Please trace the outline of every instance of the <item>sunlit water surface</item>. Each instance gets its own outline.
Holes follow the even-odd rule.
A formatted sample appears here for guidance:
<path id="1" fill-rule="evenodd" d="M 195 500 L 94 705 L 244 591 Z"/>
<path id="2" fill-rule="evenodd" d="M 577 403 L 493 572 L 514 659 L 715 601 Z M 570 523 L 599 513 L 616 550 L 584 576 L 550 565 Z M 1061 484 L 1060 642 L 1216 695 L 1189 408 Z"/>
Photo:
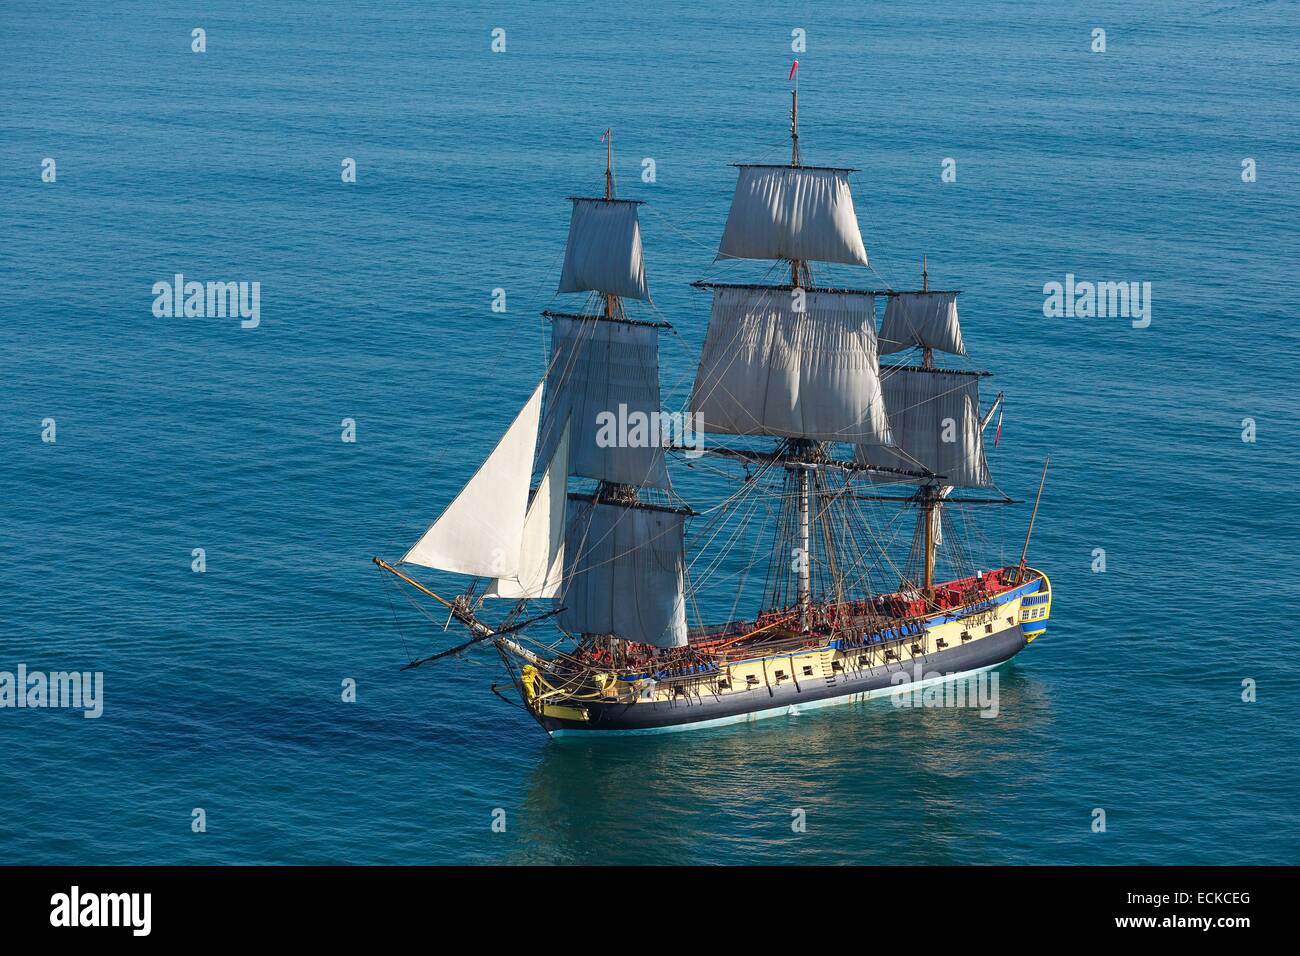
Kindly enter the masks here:
<path id="1" fill-rule="evenodd" d="M 562 2 L 483 11 L 444 4 L 82 4 L 6 3 L 0 14 L 0 297 L 5 309 L 0 375 L 0 587 L 5 595 L 0 667 L 104 672 L 105 714 L 0 709 L 0 841 L 4 862 L 1294 863 L 1299 844 L 1294 643 L 1296 383 L 1297 62 L 1292 4 L 966 3 L 719 6 L 614 2 L 593 9 Z M 784 157 L 790 31 L 807 29 L 800 110 L 806 162 L 853 164 L 858 214 L 878 277 L 831 268 L 835 281 L 912 286 L 926 254 L 935 282 L 960 289 L 970 363 L 993 368 L 1008 405 L 992 467 L 1004 491 L 1031 498 L 1043 457 L 1054 460 L 1031 551 L 1057 590 L 1050 632 L 1000 673 L 1000 712 L 895 709 L 885 700 L 720 730 L 622 741 L 556 743 L 488 691 L 500 668 L 492 656 L 400 673 L 407 656 L 449 643 L 403 603 L 395 616 L 370 555 L 398 556 L 471 473 L 540 376 L 568 216 L 566 197 L 600 189 L 605 127 L 615 128 L 621 193 L 648 200 L 642 219 L 655 314 L 676 326 L 662 346 L 666 405 L 682 406 L 707 320 L 707 298 L 687 283 L 737 267 L 712 264 L 739 162 Z M 152 317 L 152 284 L 174 275 L 262 282 L 261 323 Z M 1153 321 L 1043 319 L 1042 285 L 1066 276 L 1153 283 Z M 1028 516 L 1025 508 L 987 517 L 988 561 L 1015 559 Z M 735 591 L 721 577 L 703 600 L 725 616 Z M 340 183 L 342 158 L 358 160 L 358 183 Z M 958 182 L 940 182 L 943 158 L 958 159 Z M 207 53 L 189 51 L 193 27 L 207 29 Z M 1107 52 L 1089 52 L 1093 27 L 1107 29 Z M 40 182 L 42 158 L 57 159 L 57 183 Z M 508 313 L 489 311 L 495 287 L 508 290 Z M 507 29 L 506 53 L 488 51 L 495 26 Z M 1258 702 L 1242 703 L 1242 679 L 1258 681 Z M 1258 182 L 1240 181 L 1244 157 L 1257 160 Z M 56 419 L 57 444 L 39 440 L 44 418 Z M 207 573 L 191 572 L 192 549 L 206 549 Z M 343 418 L 357 422 L 357 442 L 339 441 Z M 345 677 L 358 682 L 357 703 L 339 699 Z M 657 182 L 640 182 L 643 157 L 655 159 Z M 1258 442 L 1240 440 L 1245 417 L 1257 421 Z M 190 832 L 196 807 L 206 810 L 207 833 Z"/>

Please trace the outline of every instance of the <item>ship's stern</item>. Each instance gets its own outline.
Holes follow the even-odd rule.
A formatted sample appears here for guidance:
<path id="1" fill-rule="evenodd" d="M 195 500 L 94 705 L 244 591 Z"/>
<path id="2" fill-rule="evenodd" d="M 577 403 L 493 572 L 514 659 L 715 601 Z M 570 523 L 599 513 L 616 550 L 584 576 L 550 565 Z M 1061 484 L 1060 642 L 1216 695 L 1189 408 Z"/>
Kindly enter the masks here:
<path id="1" fill-rule="evenodd" d="M 1039 579 L 1039 586 L 1034 592 L 1022 598 L 1020 610 L 1020 627 L 1028 644 L 1045 633 L 1050 615 L 1052 599 L 1051 583 L 1046 574 L 1038 570 L 1030 568 L 1027 573 Z"/>

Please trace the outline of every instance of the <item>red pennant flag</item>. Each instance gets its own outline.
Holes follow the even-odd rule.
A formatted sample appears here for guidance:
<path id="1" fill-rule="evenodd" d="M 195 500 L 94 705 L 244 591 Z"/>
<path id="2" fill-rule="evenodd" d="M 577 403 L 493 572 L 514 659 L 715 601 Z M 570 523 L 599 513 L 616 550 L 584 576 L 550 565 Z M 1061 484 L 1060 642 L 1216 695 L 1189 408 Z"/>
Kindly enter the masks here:
<path id="1" fill-rule="evenodd" d="M 798 67 L 798 61 L 797 59 L 793 62 L 788 79 L 793 80 L 797 71 Z"/>
<path id="2" fill-rule="evenodd" d="M 999 418 L 995 433 L 995 440 L 994 447 L 996 448 L 1000 440 L 1000 435 L 1002 424 L 1002 410 L 999 408 Z"/>
<path id="3" fill-rule="evenodd" d="M 600 141 L 605 142 L 610 135 L 611 130 L 607 128 L 607 129 L 602 136 Z"/>

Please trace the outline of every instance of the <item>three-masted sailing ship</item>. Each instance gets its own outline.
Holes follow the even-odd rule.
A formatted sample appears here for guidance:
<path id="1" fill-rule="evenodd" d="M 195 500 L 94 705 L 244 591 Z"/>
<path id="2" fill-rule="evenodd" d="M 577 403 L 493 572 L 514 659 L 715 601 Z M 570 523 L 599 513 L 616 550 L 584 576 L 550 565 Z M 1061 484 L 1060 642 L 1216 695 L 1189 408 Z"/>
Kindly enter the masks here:
<path id="1" fill-rule="evenodd" d="M 982 437 L 1003 396 L 982 410 L 978 386 L 989 373 L 938 365 L 935 353 L 965 357 L 955 291 L 931 290 L 924 263 L 919 291 L 817 286 L 813 263 L 869 266 L 848 180 L 852 169 L 804 165 L 799 158 L 797 87 L 792 93 L 790 164 L 742 165 L 717 259 L 769 260 L 783 282 L 756 283 L 695 282 L 712 295 L 712 311 L 687 410 L 704 437 L 700 461 L 660 413 L 659 338 L 667 323 L 630 314 L 628 302 L 649 302 L 637 201 L 615 196 L 610 135 L 603 197 L 574 197 L 559 293 L 587 296 L 579 311 L 545 311 L 551 330 L 549 362 L 542 380 L 472 479 L 397 564 L 374 558 L 380 568 L 439 604 L 470 630 L 468 640 L 407 667 L 490 644 L 504 663 L 519 704 L 551 735 L 652 733 L 712 726 L 865 699 L 996 667 L 1044 632 L 1052 601 L 1048 576 L 1026 564 L 1029 535 L 1017 564 L 983 567 L 956 517 L 972 506 L 1016 503 L 993 486 Z M 761 607 L 748 618 L 710 623 L 699 603 L 724 565 L 745 579 L 765 567 Z M 719 503 L 698 510 L 675 493 L 668 464 L 693 467 L 707 459 L 730 485 Z M 400 568 L 415 565 L 473 577 L 467 591 L 448 600 Z M 917 518 L 907 555 L 896 554 L 897 519 L 873 520 L 881 509 Z M 879 356 L 916 355 L 912 363 L 881 364 Z M 875 319 L 879 299 L 887 300 L 878 332 Z M 496 624 L 484 618 L 492 606 L 501 607 Z M 940 561 L 952 576 L 936 581 Z"/>

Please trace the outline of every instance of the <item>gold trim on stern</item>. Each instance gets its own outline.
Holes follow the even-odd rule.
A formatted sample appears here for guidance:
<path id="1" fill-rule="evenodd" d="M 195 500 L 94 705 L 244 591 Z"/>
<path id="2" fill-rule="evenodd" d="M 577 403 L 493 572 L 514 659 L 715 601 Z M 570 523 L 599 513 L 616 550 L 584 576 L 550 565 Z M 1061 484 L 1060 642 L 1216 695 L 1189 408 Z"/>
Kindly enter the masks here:
<path id="1" fill-rule="evenodd" d="M 1043 582 L 1038 591 L 1022 599 L 1019 618 L 1020 624 L 1026 638 L 1026 643 L 1031 643 L 1045 632 L 1050 614 L 1052 602 L 1052 590 L 1050 580 L 1044 572 L 1031 568 L 1026 569 L 1039 576 Z"/>

